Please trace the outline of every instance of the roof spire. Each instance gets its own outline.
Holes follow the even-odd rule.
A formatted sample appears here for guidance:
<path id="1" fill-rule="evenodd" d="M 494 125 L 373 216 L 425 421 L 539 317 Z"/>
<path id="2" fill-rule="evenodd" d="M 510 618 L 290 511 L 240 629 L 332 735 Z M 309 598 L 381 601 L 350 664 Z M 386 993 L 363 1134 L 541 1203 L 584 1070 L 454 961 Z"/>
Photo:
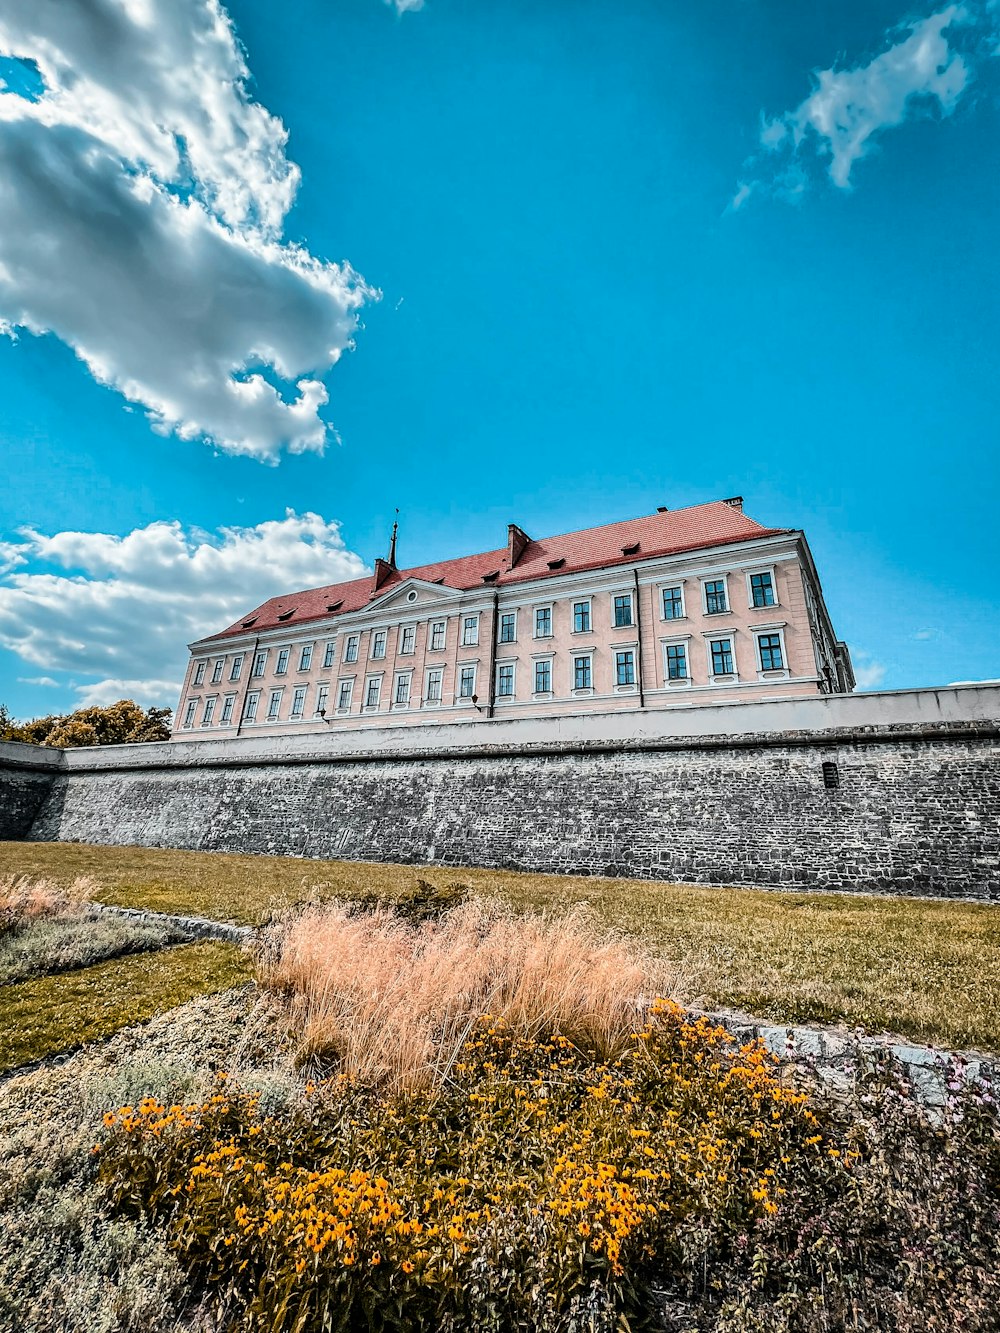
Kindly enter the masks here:
<path id="1" fill-rule="evenodd" d="M 396 549 L 398 525 L 398 520 L 393 522 L 393 526 L 388 559 L 388 563 L 392 569 L 396 569 Z M 398 517 L 399 510 L 396 508 L 395 512 Z"/>

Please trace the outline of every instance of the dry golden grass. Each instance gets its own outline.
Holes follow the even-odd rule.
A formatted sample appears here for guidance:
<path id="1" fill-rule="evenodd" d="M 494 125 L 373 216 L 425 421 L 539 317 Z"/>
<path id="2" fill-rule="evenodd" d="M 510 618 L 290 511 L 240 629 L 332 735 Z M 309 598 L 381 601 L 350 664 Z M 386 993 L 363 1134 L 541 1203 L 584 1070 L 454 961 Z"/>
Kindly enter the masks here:
<path id="1" fill-rule="evenodd" d="M 0 876 L 0 931 L 19 928 L 42 919 L 77 915 L 85 903 L 92 900 L 100 887 L 91 876 L 78 875 L 69 880 L 57 881 L 49 876 L 35 877 L 21 873 L 11 873 Z"/>
<path id="2" fill-rule="evenodd" d="M 579 907 L 561 918 L 546 914 L 517 915 L 496 905 L 473 899 L 439 919 L 413 926 L 385 908 L 359 915 L 341 903 L 310 908 L 275 929 L 262 950 L 258 977 L 264 985 L 286 992 L 302 1055 L 336 1055 L 341 1069 L 365 1083 L 413 1090 L 438 1083 L 446 1076 L 472 1028 L 484 1013 L 503 1021 L 515 1034 L 530 1038 L 555 1030 L 584 1046 L 609 1056 L 637 1025 L 640 997 L 668 991 L 673 980 L 663 962 L 636 942 L 601 929 Z"/>
<path id="3" fill-rule="evenodd" d="M 441 886 L 457 880 L 516 909 L 564 911 L 584 901 L 604 924 L 640 938 L 686 977 L 688 997 L 709 1007 L 734 1006 L 780 1021 L 841 1022 L 951 1046 L 1000 1050 L 1000 906 L 828 893 L 786 893 L 615 879 L 551 876 L 479 869 L 448 869 L 120 847 L 0 842 L 0 872 L 49 876 L 60 884 L 87 873 L 102 882 L 101 901 L 254 923 L 264 920 L 273 906 L 326 897 L 350 898 L 376 892 L 390 898 L 412 889 L 419 877 Z"/>

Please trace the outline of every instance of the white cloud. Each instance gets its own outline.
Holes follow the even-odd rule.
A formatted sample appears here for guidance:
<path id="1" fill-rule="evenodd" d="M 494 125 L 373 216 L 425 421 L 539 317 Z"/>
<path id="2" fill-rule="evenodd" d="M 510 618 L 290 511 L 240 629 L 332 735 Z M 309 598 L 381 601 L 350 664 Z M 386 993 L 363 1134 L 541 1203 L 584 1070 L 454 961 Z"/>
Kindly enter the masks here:
<path id="1" fill-rule="evenodd" d="M 18 677 L 18 683 L 33 686 L 47 688 L 60 688 L 59 682 L 51 677 L 47 676 L 41 676 L 39 677 Z"/>
<path id="2" fill-rule="evenodd" d="M 831 68 L 814 72 L 814 91 L 793 110 L 762 122 L 759 138 L 762 151 L 748 161 L 730 207 L 734 211 L 745 205 L 751 194 L 761 192 L 794 201 L 806 187 L 807 177 L 800 163 L 814 156 L 827 163 L 829 178 L 837 188 L 849 189 L 854 165 L 869 153 L 881 134 L 916 116 L 936 113 L 943 117 L 952 113 L 971 82 L 975 65 L 984 53 L 978 37 L 993 27 L 994 19 L 973 0 L 968 4 L 952 4 L 887 36 L 898 38 L 887 49 L 866 63 L 847 69 Z M 968 37 L 963 52 L 955 48 L 956 35 L 966 30 Z"/>
<path id="3" fill-rule="evenodd" d="M 120 537 L 98 532 L 60 532 L 48 535 L 26 528 L 17 546 L 24 562 L 0 580 L 0 645 L 41 670 L 70 673 L 81 702 L 105 702 L 129 695 L 142 702 L 174 705 L 186 664 L 186 643 L 224 627 L 268 597 L 286 591 L 360 577 L 367 571 L 363 560 L 345 547 L 338 524 L 313 513 L 286 512 L 285 518 L 246 528 L 226 527 L 214 534 L 186 530 L 177 522 L 156 522 Z"/>
<path id="4" fill-rule="evenodd" d="M 384 0 L 384 3 L 395 9 L 398 14 L 402 14 L 408 12 L 415 12 L 423 9 L 425 0 Z"/>
<path id="5" fill-rule="evenodd" d="M 274 461 L 283 449 L 322 450 L 328 430 L 319 413 L 328 397 L 320 378 L 350 346 L 360 305 L 374 294 L 348 265 L 330 264 L 281 239 L 300 173 L 285 155 L 286 129 L 246 91 L 249 72 L 228 16 L 216 0 L 6 0 L 0 13 L 0 52 L 34 62 L 46 88 L 39 100 L 0 91 L 0 323 L 9 331 L 51 332 L 72 347 L 96 379 L 144 407 L 157 430 L 211 441 L 225 451 Z"/>
<path id="6" fill-rule="evenodd" d="M 881 684 L 885 677 L 887 668 L 881 663 L 873 659 L 865 652 L 855 653 L 854 671 L 857 689 L 862 690 L 874 689 Z"/>

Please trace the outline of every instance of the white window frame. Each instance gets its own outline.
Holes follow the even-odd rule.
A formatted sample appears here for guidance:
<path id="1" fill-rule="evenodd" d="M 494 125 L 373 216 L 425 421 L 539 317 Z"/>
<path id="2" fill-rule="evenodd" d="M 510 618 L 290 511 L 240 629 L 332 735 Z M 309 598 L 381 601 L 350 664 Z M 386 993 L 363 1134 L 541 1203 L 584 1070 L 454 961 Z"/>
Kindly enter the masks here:
<path id="1" fill-rule="evenodd" d="M 544 655 L 535 655 L 532 660 L 532 697 L 543 699 L 553 697 L 554 693 L 553 684 L 554 660 L 554 653 Z M 548 664 L 549 690 L 537 690 L 537 669 L 540 664 Z"/>
<path id="2" fill-rule="evenodd" d="M 278 652 L 274 672 L 274 676 L 287 674 L 291 648 L 289 646 L 278 649 Z"/>
<path id="3" fill-rule="evenodd" d="M 326 706 L 328 701 L 330 688 L 328 684 L 324 683 L 318 685 L 313 715 L 317 716 L 326 712 Z"/>
<path id="4" fill-rule="evenodd" d="M 443 652 L 446 650 L 447 634 L 447 619 L 431 621 L 429 626 L 428 649 L 429 652 Z M 436 633 L 439 628 L 441 632 L 441 642 L 439 646 L 435 643 Z"/>
<path id="5" fill-rule="evenodd" d="M 384 673 L 368 674 L 365 679 L 362 708 L 363 712 L 377 712 L 381 705 L 381 690 Z M 373 702 L 371 698 L 373 685 L 375 696 Z"/>
<path id="6" fill-rule="evenodd" d="M 704 639 L 706 648 L 708 679 L 710 684 L 728 684 L 738 682 L 740 678 L 739 674 L 737 654 L 736 635 L 733 630 L 719 632 L 705 632 Z M 727 673 L 715 674 L 713 667 L 712 643 L 728 640 L 730 645 L 730 654 L 733 665 L 733 672 Z"/>
<path id="7" fill-rule="evenodd" d="M 478 698 L 478 663 L 473 662 L 458 663 L 455 687 L 456 691 L 456 703 L 470 702 L 474 696 Z M 462 693 L 463 676 L 471 670 L 472 676 L 472 690 L 467 694 Z"/>
<path id="8" fill-rule="evenodd" d="M 300 651 L 300 656 L 299 660 L 298 671 L 309 671 L 312 667 L 312 661 L 314 650 L 314 644 L 302 644 Z"/>
<path id="9" fill-rule="evenodd" d="M 444 679 L 444 665 L 428 668 L 425 674 L 424 705 L 433 708 L 442 706 L 444 701 L 443 683 Z M 430 685 L 432 677 L 438 677 L 438 695 L 432 699 L 430 692 Z"/>
<path id="10" fill-rule="evenodd" d="M 468 615 L 463 615 L 461 630 L 461 647 L 474 647 L 479 645 L 480 633 L 480 612 Z"/>
<path id="11" fill-rule="evenodd" d="M 185 728 L 189 728 L 193 727 L 197 710 L 198 703 L 200 702 L 199 698 L 194 698 L 187 701 L 184 718 L 182 726 Z"/>
<path id="12" fill-rule="evenodd" d="M 755 665 L 758 680 L 765 681 L 788 680 L 791 675 L 785 637 L 786 622 L 756 625 L 752 629 L 754 644 Z M 780 650 L 783 664 L 782 668 L 765 671 L 762 666 L 760 643 L 760 637 L 766 635 L 778 635 Z"/>
<path id="13" fill-rule="evenodd" d="M 227 725 L 231 723 L 235 706 L 237 695 L 234 693 L 226 693 L 223 698 L 223 706 L 220 715 L 220 725 Z"/>
<path id="14" fill-rule="evenodd" d="M 533 638 L 536 640 L 545 640 L 553 638 L 554 614 L 554 605 L 550 603 L 540 605 L 536 605 L 533 609 Z M 538 628 L 538 618 L 540 614 L 548 612 L 548 618 L 549 628 L 547 633 L 539 633 Z"/>
<path id="15" fill-rule="evenodd" d="M 324 649 L 323 669 L 328 670 L 332 668 L 335 664 L 336 640 L 330 640 L 326 642 Z"/>
<path id="16" fill-rule="evenodd" d="M 243 663 L 245 654 L 238 652 L 233 659 L 229 678 L 230 682 L 235 682 L 239 680 L 241 676 Z"/>
<path id="17" fill-rule="evenodd" d="M 500 610 L 498 622 L 498 644 L 505 644 L 516 643 L 518 639 L 518 611 L 516 608 L 512 610 Z M 503 631 L 505 618 L 513 617 L 513 633 L 511 638 L 504 638 L 500 637 Z"/>
<path id="18" fill-rule="evenodd" d="M 344 641 L 343 664 L 357 664 L 360 644 L 360 633 L 351 633 L 346 635 Z"/>
<path id="19" fill-rule="evenodd" d="M 572 600 L 571 605 L 571 633 L 576 634 L 593 634 L 593 614 L 592 597 L 585 597 Z M 587 627 L 576 629 L 576 620 L 577 608 L 585 604 L 587 608 Z"/>
<path id="20" fill-rule="evenodd" d="M 732 614 L 732 602 L 728 580 L 728 574 L 717 574 L 701 577 L 701 602 L 703 615 L 710 616 Z M 722 583 L 726 606 L 723 611 L 709 611 L 707 606 L 708 584 Z"/>
<path id="21" fill-rule="evenodd" d="M 258 678 L 263 677 L 266 673 L 269 649 L 262 649 L 256 651 L 252 667 L 251 678 Z"/>
<path id="22" fill-rule="evenodd" d="M 267 721 L 276 721 L 280 719 L 280 712 L 283 694 L 283 687 L 271 689 L 269 692 L 268 704 L 265 719 Z"/>
<path id="23" fill-rule="evenodd" d="M 294 687 L 292 698 L 292 703 L 289 716 L 289 720 L 303 720 L 306 714 L 306 704 L 308 692 L 308 685 L 300 685 Z"/>
<path id="24" fill-rule="evenodd" d="M 205 727 L 213 725 L 215 707 L 218 700 L 218 695 L 211 695 L 205 698 L 202 717 L 201 726 Z"/>
<path id="25" fill-rule="evenodd" d="M 405 624 L 399 627 L 398 648 L 398 656 L 410 656 L 416 653 L 416 637 L 417 627 L 415 623 Z"/>
<path id="26" fill-rule="evenodd" d="M 571 654 L 571 697 L 591 697 L 595 694 L 594 679 L 594 663 L 595 649 L 590 649 L 583 651 L 576 651 Z M 583 658 L 589 659 L 589 673 L 590 685 L 577 688 L 576 683 L 576 676 L 577 660 Z"/>
<path id="27" fill-rule="evenodd" d="M 517 659 L 511 658 L 509 659 L 498 659 L 495 665 L 495 700 L 510 700 L 516 698 L 517 680 Z M 501 694 L 499 687 L 501 671 L 510 669 L 512 690 L 508 693 Z"/>
<path id="28" fill-rule="evenodd" d="M 192 682 L 194 686 L 200 686 L 204 681 L 207 668 L 207 659 L 197 662 Z"/>
<path id="29" fill-rule="evenodd" d="M 340 678 L 337 683 L 336 710 L 336 715 L 344 715 L 350 712 L 353 701 L 353 692 L 355 680 L 351 677 L 346 679 Z M 346 702 L 342 702 L 346 690 Z"/>
<path id="30" fill-rule="evenodd" d="M 412 704 L 412 690 L 413 668 L 394 672 L 391 701 L 391 710 L 404 711 L 411 709 Z M 404 703 L 398 700 L 400 685 L 405 682 L 406 696 Z"/>
<path id="31" fill-rule="evenodd" d="M 214 660 L 213 671 L 211 681 L 212 684 L 217 684 L 222 682 L 225 663 L 225 657 Z"/>
<path id="32" fill-rule="evenodd" d="M 611 626 L 613 630 L 628 629 L 634 628 L 636 624 L 636 615 L 634 589 L 628 588 L 615 590 L 610 593 Z M 621 623 L 617 622 L 616 615 L 616 599 L 628 599 L 629 621 Z"/>
<path id="33" fill-rule="evenodd" d="M 243 717 L 242 721 L 253 724 L 257 722 L 258 710 L 261 692 L 259 689 L 248 691 L 244 702 Z"/>
<path id="34" fill-rule="evenodd" d="M 675 582 L 666 582 L 657 585 L 658 593 L 658 613 L 660 622 L 664 624 L 674 624 L 680 620 L 687 619 L 686 595 L 685 580 L 681 579 Z M 664 595 L 667 591 L 679 588 L 681 604 L 681 615 L 670 618 L 664 614 Z"/>
<path id="35" fill-rule="evenodd" d="M 662 675 L 664 687 L 668 689 L 677 689 L 690 688 L 692 684 L 691 634 L 679 635 L 660 638 L 662 666 Z M 669 674 L 668 647 L 684 647 L 686 676 L 682 678 L 672 679 Z"/>
<path id="36" fill-rule="evenodd" d="M 769 612 L 780 606 L 774 565 L 766 565 L 750 568 L 745 571 L 747 602 L 748 609 L 755 611 L 764 611 Z M 772 603 L 759 606 L 755 605 L 753 601 L 752 576 L 769 575 L 771 582 L 771 588 L 774 599 Z"/>
<path id="37" fill-rule="evenodd" d="M 616 694 L 629 694 L 636 693 L 638 689 L 638 659 L 637 644 L 617 644 L 612 646 L 612 657 L 613 687 Z M 618 682 L 618 656 L 621 652 L 631 654 L 633 680 L 632 684 L 623 684 Z"/>
<path id="38" fill-rule="evenodd" d="M 378 628 L 371 631 L 370 644 L 370 660 L 385 660 L 387 651 L 387 646 L 388 628 Z M 381 639 L 381 651 L 376 651 L 379 643 Z"/>

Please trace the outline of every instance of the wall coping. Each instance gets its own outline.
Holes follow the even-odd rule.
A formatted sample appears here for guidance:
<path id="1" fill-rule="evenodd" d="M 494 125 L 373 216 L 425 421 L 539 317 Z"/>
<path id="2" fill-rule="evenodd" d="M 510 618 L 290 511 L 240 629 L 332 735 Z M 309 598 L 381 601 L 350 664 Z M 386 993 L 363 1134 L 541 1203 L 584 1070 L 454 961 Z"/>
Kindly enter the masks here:
<path id="1" fill-rule="evenodd" d="M 701 749 L 724 750 L 778 746 L 811 747 L 965 739 L 1000 739 L 1000 686 L 972 684 L 920 690 L 872 692 L 733 704 L 676 706 L 670 708 L 556 715 L 548 718 L 476 720 L 433 724 L 220 739 L 182 739 L 134 745 L 58 749 L 0 741 L 0 767 L 56 774 L 190 768 L 434 760 L 491 756 L 585 754 Z"/>

